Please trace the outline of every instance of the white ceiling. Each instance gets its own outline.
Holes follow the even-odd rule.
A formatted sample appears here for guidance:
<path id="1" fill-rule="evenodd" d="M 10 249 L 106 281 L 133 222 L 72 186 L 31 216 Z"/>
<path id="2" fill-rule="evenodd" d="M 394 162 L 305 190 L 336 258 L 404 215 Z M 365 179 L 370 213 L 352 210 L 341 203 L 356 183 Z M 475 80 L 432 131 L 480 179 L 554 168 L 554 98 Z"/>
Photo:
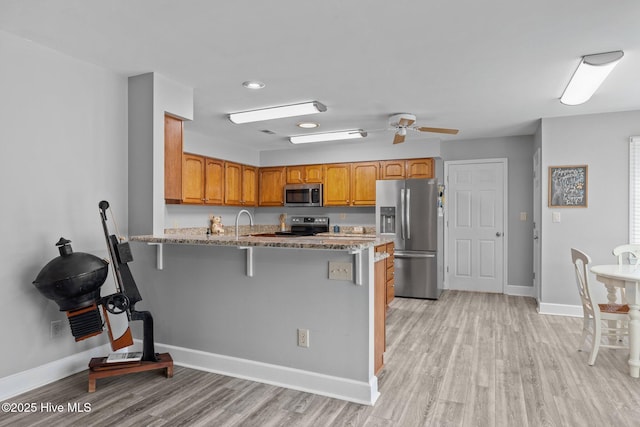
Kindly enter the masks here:
<path id="1" fill-rule="evenodd" d="M 270 1 L 152 0 L 1 0 L 0 5 L 0 29 L 127 76 L 153 71 L 195 89 L 195 118 L 188 128 L 218 141 L 263 150 L 292 148 L 285 136 L 313 132 L 295 127 L 300 118 L 236 125 L 226 119 L 226 113 L 317 99 L 328 107 L 327 112 L 305 117 L 319 123 L 322 131 L 362 128 L 370 135 L 360 143 L 392 141 L 393 132 L 385 130 L 389 114 L 404 112 L 416 114 L 420 126 L 460 128 L 457 137 L 409 132 L 406 144 L 439 138 L 444 141 L 533 134 L 539 118 L 640 109 L 640 0 L 561 0 L 516 1 L 512 0 L 351 0 L 274 0 Z M 622 49 L 626 56 L 587 104 L 571 107 L 563 105 L 557 100 L 583 55 Z M 240 83 L 253 79 L 263 81 L 267 87 L 258 91 L 246 90 Z M 259 132 L 265 129 L 273 131 L 275 136 Z"/>

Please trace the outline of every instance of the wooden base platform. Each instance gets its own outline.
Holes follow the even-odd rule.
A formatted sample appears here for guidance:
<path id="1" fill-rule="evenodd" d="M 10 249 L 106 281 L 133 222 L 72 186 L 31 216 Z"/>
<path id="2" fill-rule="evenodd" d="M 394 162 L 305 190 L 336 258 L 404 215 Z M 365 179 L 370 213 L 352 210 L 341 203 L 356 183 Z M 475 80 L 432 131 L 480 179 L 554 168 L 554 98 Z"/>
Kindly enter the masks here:
<path id="1" fill-rule="evenodd" d="M 106 357 L 92 358 L 89 364 L 89 373 L 88 392 L 94 392 L 96 389 L 96 380 L 100 378 L 104 378 L 151 370 L 164 369 L 165 376 L 170 379 L 173 375 L 173 361 L 169 353 L 158 354 L 158 362 L 141 361 L 131 362 L 106 363 Z"/>

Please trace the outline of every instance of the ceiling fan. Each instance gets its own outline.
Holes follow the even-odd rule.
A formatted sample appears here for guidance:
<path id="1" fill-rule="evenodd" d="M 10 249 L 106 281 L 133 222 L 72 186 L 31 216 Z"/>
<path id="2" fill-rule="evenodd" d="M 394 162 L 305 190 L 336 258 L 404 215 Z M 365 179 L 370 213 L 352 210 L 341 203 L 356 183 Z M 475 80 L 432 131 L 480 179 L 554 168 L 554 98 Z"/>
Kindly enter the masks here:
<path id="1" fill-rule="evenodd" d="M 407 133 L 407 129 L 419 132 L 427 132 L 449 134 L 456 135 L 459 131 L 455 129 L 413 126 L 416 119 L 416 115 L 405 113 L 391 115 L 389 118 L 389 124 L 392 129 L 395 129 L 395 134 L 393 142 L 394 144 L 403 143 Z"/>

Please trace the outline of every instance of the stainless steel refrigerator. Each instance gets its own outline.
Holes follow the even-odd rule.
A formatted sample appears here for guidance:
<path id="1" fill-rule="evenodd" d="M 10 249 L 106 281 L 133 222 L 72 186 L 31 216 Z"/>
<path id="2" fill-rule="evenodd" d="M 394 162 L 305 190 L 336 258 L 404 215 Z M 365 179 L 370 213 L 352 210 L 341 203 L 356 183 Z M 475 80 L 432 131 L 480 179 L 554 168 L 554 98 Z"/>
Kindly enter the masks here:
<path id="1" fill-rule="evenodd" d="M 442 291 L 443 275 L 443 188 L 436 180 L 426 179 L 408 179 L 406 180 L 377 180 L 376 185 L 376 229 L 379 236 L 393 238 L 395 243 L 395 261 L 394 265 L 395 295 L 401 297 L 407 297 L 431 299 L 438 299 Z"/>

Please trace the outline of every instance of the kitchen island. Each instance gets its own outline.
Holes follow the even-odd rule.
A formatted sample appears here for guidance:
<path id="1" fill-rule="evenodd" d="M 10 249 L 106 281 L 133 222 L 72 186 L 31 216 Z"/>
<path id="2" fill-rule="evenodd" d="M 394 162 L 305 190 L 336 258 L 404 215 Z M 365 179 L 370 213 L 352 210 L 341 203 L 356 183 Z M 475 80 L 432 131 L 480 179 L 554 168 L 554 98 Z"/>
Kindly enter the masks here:
<path id="1" fill-rule="evenodd" d="M 376 314 L 374 278 L 375 246 L 388 241 L 374 237 L 330 234 L 300 237 L 282 237 L 246 234 L 240 236 L 181 233 L 166 233 L 158 236 L 135 236 L 130 239 L 135 260 L 131 266 L 150 310 L 155 314 L 156 348 L 171 353 L 177 364 L 372 405 L 379 395 L 374 367 L 375 319 Z M 308 331 L 308 347 L 298 346 L 298 330 Z M 152 245 L 162 245 L 158 256 Z M 162 270 L 157 269 L 160 255 Z"/>

